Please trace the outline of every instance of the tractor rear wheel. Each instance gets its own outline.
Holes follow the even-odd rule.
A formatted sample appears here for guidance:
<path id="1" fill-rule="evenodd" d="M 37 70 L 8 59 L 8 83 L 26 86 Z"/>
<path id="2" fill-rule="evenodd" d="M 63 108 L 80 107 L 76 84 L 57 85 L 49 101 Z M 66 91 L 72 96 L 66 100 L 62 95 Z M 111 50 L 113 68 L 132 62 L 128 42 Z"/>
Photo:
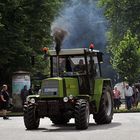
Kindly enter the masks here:
<path id="1" fill-rule="evenodd" d="M 37 117 L 37 114 L 36 107 L 32 105 L 30 106 L 28 106 L 28 107 L 24 109 L 24 122 L 25 126 L 28 130 L 37 129 L 39 126 L 40 120 L 41 119 Z"/>
<path id="2" fill-rule="evenodd" d="M 86 100 L 82 99 L 78 100 L 77 101 L 75 107 L 75 121 L 76 129 L 78 129 L 83 130 L 88 128 L 89 122 L 89 104 Z"/>
<path id="3" fill-rule="evenodd" d="M 106 87 L 103 91 L 103 93 L 101 97 L 99 109 L 98 113 L 97 113 L 93 115 L 96 123 L 99 124 L 106 124 L 111 123 L 113 116 L 113 101 L 111 89 L 110 87 Z"/>

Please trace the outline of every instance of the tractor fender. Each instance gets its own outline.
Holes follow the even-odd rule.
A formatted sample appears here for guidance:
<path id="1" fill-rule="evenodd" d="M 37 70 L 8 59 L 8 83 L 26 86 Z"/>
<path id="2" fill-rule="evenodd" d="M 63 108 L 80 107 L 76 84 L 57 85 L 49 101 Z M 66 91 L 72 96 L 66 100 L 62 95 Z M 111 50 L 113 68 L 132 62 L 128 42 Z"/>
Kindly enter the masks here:
<path id="1" fill-rule="evenodd" d="M 31 95 L 27 96 L 26 100 L 25 105 L 29 105 L 29 102 L 31 98 L 34 98 L 35 100 L 41 97 L 39 96 L 41 95 Z M 32 103 L 35 104 L 37 103 Z M 30 104 L 32 104 L 31 102 Z"/>
<path id="2" fill-rule="evenodd" d="M 41 96 L 39 95 L 31 95 L 27 96 L 27 98 L 39 98 Z"/>
<path id="3" fill-rule="evenodd" d="M 92 98 L 92 101 L 95 101 L 96 110 L 98 113 L 100 103 L 101 97 L 103 93 L 103 89 L 104 91 L 105 87 L 110 86 L 108 87 L 112 87 L 111 82 L 111 80 L 109 79 L 98 78 L 100 79 L 95 79 L 94 94 Z"/>
<path id="4" fill-rule="evenodd" d="M 88 101 L 89 101 L 90 97 L 89 95 L 79 95 L 75 97 L 78 99 L 84 99 Z"/>

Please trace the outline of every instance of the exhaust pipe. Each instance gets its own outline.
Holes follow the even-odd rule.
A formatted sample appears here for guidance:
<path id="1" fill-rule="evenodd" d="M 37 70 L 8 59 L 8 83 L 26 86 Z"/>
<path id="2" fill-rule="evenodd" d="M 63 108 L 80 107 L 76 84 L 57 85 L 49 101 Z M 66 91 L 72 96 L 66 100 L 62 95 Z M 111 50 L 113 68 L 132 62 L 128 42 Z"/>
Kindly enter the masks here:
<path id="1" fill-rule="evenodd" d="M 59 68 L 59 54 L 61 50 L 61 46 L 64 39 L 67 34 L 67 32 L 60 28 L 54 28 L 53 31 L 53 36 L 55 43 L 55 48 L 57 56 L 57 75 L 59 76 L 60 75 Z"/>

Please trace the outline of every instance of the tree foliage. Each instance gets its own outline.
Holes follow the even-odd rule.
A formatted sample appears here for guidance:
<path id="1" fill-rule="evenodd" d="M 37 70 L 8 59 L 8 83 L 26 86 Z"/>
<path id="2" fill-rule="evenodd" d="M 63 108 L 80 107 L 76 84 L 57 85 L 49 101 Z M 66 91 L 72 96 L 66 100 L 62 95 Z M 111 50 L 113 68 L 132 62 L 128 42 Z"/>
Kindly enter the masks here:
<path id="1" fill-rule="evenodd" d="M 21 70 L 27 70 L 31 72 L 43 72 L 44 66 L 45 68 L 45 63 L 41 60 L 41 56 L 38 55 L 42 53 L 41 50 L 46 45 L 48 48 L 52 41 L 52 39 L 50 35 L 50 29 L 51 23 L 58 12 L 59 9 L 62 4 L 62 0 L 50 0 L 52 1 L 46 0 L 0 0 L 0 53 L 1 51 L 0 58 L 0 79 L 1 83 L 9 81 L 9 79 L 13 73 L 14 71 Z M 31 57 L 33 54 L 38 57 L 35 57 L 35 62 L 36 64 L 34 68 L 32 67 L 31 62 Z"/>
<path id="2" fill-rule="evenodd" d="M 140 1 L 138 0 L 132 0 L 134 1 L 126 0 L 100 0 L 100 4 L 104 7 L 105 11 L 105 15 L 109 22 L 108 40 L 108 45 L 109 45 L 108 49 L 112 56 L 112 62 L 113 66 L 121 76 L 122 78 L 126 77 L 130 82 L 135 81 L 135 80 L 139 73 L 138 74 L 138 70 L 139 64 L 138 63 L 140 58 L 138 57 L 138 53 L 140 53 L 138 50 L 139 44 L 138 40 L 140 40 L 140 20 L 139 22 L 140 16 L 140 7 Z"/>
<path id="3" fill-rule="evenodd" d="M 140 42 L 138 40 L 137 36 L 133 36 L 129 29 L 126 34 L 122 40 L 119 44 L 115 51 L 114 52 L 112 62 L 114 69 L 118 72 L 121 77 L 121 79 L 126 80 L 130 83 L 132 83 L 138 80 L 139 77 L 138 77 L 140 70 L 139 72 L 140 60 L 140 54 L 139 50 L 140 46 Z"/>
<path id="4" fill-rule="evenodd" d="M 101 5 L 104 6 L 105 10 L 105 15 L 109 21 L 110 31 L 109 35 L 110 37 L 110 45 L 111 43 L 113 47 L 115 45 L 113 44 L 118 44 L 122 39 L 124 35 L 127 31 L 129 29 L 131 30 L 132 34 L 137 34 L 139 39 L 140 37 L 140 21 L 139 23 L 140 15 L 138 14 L 140 11 L 140 1 L 138 0 L 132 0 L 134 1 L 126 0 L 100 0 Z"/>

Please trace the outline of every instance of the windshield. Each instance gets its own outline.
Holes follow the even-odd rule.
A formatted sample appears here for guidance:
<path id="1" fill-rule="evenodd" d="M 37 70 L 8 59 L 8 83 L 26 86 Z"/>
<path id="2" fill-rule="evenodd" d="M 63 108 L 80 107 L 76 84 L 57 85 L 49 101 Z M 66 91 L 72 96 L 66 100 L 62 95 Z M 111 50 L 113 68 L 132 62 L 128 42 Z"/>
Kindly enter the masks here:
<path id="1" fill-rule="evenodd" d="M 59 75 L 61 76 L 67 74 L 71 74 L 76 75 L 76 74 L 80 75 L 80 74 L 82 75 L 87 73 L 88 72 L 90 74 L 94 74 L 94 76 L 98 76 L 100 75 L 99 72 L 99 68 L 97 58 L 96 56 L 93 57 L 87 57 L 87 64 L 85 61 L 85 57 L 83 56 L 71 56 L 63 57 L 59 57 L 58 61 L 60 62 L 57 65 L 57 58 L 55 55 L 52 60 L 53 64 L 53 68 L 52 73 L 53 71 L 53 76 L 57 76 Z M 93 62 L 91 64 L 91 58 Z"/>

